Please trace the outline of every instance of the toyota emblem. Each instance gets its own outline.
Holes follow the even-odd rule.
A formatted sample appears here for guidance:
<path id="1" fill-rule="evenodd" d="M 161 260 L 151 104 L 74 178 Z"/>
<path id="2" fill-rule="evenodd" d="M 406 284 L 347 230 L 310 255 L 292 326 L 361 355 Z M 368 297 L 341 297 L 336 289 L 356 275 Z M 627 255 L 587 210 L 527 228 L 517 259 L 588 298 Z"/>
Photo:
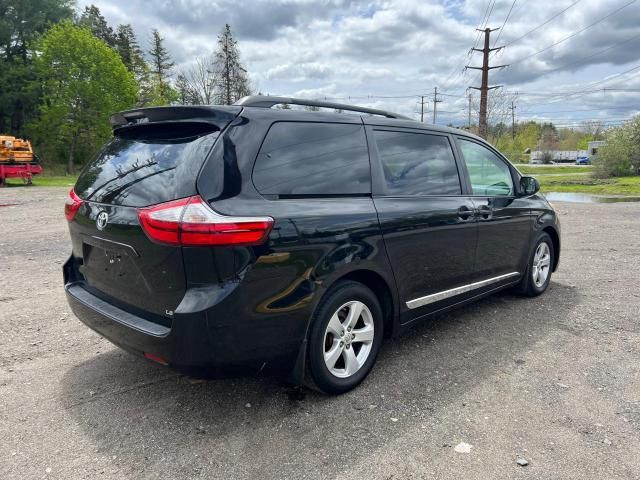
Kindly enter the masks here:
<path id="1" fill-rule="evenodd" d="M 108 216 L 107 212 L 103 211 L 98 214 L 96 221 L 96 226 L 98 230 L 103 231 L 106 226 L 108 222 Z"/>

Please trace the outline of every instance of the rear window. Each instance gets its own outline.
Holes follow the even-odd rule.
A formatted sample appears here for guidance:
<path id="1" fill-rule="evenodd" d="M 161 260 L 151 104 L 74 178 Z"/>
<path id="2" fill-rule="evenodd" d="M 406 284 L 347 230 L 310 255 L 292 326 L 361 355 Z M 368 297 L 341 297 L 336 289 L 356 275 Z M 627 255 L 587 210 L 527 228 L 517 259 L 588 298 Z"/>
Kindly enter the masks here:
<path id="1" fill-rule="evenodd" d="M 211 149 L 218 135 L 217 131 L 212 133 L 210 129 L 189 129 L 177 128 L 167 129 L 148 128 L 136 129 L 122 129 L 105 146 L 91 163 L 83 170 L 75 186 L 76 193 L 83 199 L 103 203 L 138 207 L 151 205 L 196 194 L 196 178 L 201 166 Z"/>
<path id="2" fill-rule="evenodd" d="M 264 141 L 255 164 L 253 175 L 254 184 L 260 193 L 281 196 L 327 196 L 334 195 L 367 194 L 371 192 L 369 159 L 363 125 L 351 124 L 277 122 L 271 127 Z"/>

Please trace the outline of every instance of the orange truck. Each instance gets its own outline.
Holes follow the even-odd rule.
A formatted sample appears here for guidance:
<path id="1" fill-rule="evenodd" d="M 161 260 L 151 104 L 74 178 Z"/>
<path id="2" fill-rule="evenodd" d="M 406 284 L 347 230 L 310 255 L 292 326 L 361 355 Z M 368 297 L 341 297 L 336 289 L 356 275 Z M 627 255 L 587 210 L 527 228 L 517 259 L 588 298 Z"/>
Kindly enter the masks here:
<path id="1" fill-rule="evenodd" d="M 0 135 L 0 186 L 6 185 L 6 178 L 22 178 L 26 184 L 31 184 L 33 176 L 41 173 L 42 169 L 29 141 L 6 135 Z"/>

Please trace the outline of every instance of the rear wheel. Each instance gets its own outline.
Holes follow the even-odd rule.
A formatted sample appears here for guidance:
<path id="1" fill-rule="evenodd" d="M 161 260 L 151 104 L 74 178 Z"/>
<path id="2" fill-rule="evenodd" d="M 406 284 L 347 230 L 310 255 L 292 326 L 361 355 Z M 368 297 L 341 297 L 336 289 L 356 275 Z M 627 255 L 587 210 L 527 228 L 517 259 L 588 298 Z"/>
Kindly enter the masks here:
<path id="1" fill-rule="evenodd" d="M 314 315 L 309 342 L 309 372 L 315 387 L 326 393 L 333 394 L 343 393 L 354 388 L 366 377 L 375 362 L 383 337 L 383 325 L 382 312 L 378 299 L 368 288 L 358 282 L 346 281 L 338 284 L 330 290 L 322 301 Z"/>
<path id="2" fill-rule="evenodd" d="M 526 272 L 522 280 L 516 289 L 522 294 L 528 296 L 537 296 L 544 292 L 547 288 L 550 282 L 554 261 L 554 255 L 553 242 L 548 234 L 542 233 L 538 238 L 528 263 Z"/>

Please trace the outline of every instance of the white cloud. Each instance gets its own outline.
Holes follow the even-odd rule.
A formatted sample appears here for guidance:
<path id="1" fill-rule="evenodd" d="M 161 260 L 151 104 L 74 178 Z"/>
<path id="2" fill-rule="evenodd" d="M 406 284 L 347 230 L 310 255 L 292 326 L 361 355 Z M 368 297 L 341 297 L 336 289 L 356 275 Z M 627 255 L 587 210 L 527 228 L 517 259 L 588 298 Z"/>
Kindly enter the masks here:
<path id="1" fill-rule="evenodd" d="M 230 23 L 237 36 L 243 59 L 254 82 L 262 92 L 310 97 L 351 97 L 353 103 L 392 110 L 416 116 L 418 98 L 370 98 L 366 97 L 429 95 L 437 85 L 441 91 L 458 97 L 442 96 L 440 121 L 460 124 L 466 121 L 465 88 L 479 84 L 479 71 L 460 72 L 466 64 L 480 65 L 481 54 L 467 55 L 478 35 L 474 28 L 481 26 L 487 7 L 487 0 L 371 0 L 362 2 L 346 0 L 258 0 L 250 1 L 218 0 L 194 0 L 146 2 L 141 0 L 93 0 L 111 23 L 131 23 L 143 45 L 152 28 L 158 28 L 165 37 L 179 69 L 187 65 L 197 56 L 207 55 L 215 48 L 216 38 L 225 23 Z M 638 94 L 633 92 L 606 92 L 601 95 L 577 95 L 561 97 L 528 96 L 527 92 L 569 92 L 640 64 L 637 53 L 640 49 L 640 6 L 633 4 L 582 33 L 524 61 L 519 61 L 593 23 L 628 2 L 624 0 L 611 1 L 583 0 L 535 32 L 519 40 L 520 36 L 572 4 L 573 0 L 539 0 L 535 2 L 517 2 L 509 20 L 500 34 L 500 43 L 509 47 L 492 57 L 492 62 L 513 64 L 503 71 L 492 71 L 490 82 L 521 93 L 519 114 L 523 119 L 537 111 L 562 110 L 555 117 L 574 119 L 600 115 L 602 111 L 620 117 L 638 109 Z M 502 25 L 512 2 L 501 1 L 495 3 L 487 26 L 497 27 Z M 609 83 L 638 86 L 639 70 Z M 594 54 L 610 47 L 614 47 L 599 55 Z M 607 81 L 592 88 L 608 86 Z M 80 8 L 90 2 L 80 0 Z M 499 32 L 491 34 L 495 41 Z"/>

